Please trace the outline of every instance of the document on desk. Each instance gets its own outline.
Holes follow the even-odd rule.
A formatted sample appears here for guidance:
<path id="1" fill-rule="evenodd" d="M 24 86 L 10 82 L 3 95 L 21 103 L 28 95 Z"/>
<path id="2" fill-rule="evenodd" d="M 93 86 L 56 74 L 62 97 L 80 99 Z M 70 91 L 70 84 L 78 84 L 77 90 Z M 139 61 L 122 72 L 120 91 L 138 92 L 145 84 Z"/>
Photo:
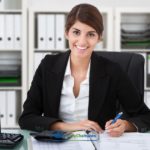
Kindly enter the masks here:
<path id="1" fill-rule="evenodd" d="M 63 149 L 68 150 L 95 150 L 95 148 L 92 143 L 93 142 L 84 140 L 83 141 L 72 139 L 71 141 L 71 139 L 67 141 L 63 142 L 46 142 L 38 141 L 32 137 L 31 137 L 29 141 L 28 140 L 28 145 L 29 149 L 36 150 L 51 150 L 49 149 L 58 150 L 65 150 Z"/>
<path id="2" fill-rule="evenodd" d="M 111 137 L 106 133 L 100 134 L 100 148 L 98 149 L 103 150 L 130 150 L 134 149 L 139 150 L 150 150 L 150 134 L 148 133 L 140 133 L 134 132 L 136 133 L 125 133 L 120 137 Z"/>

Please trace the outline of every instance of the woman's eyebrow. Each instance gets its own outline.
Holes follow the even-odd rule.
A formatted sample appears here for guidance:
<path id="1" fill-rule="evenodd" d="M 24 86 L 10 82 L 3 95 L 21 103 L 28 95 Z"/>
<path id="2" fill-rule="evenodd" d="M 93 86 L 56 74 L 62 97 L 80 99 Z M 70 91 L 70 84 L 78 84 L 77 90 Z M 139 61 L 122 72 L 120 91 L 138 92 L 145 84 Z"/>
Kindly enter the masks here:
<path id="1" fill-rule="evenodd" d="M 73 30 L 76 30 L 81 31 L 79 29 L 75 28 L 73 28 Z"/>
<path id="2" fill-rule="evenodd" d="M 89 34 L 89 32 L 92 33 L 90 32 L 95 33 L 97 32 L 94 30 L 90 30 L 92 31 L 88 31 Z M 80 29 L 74 28 L 73 29 L 73 30 L 77 30 L 80 31 Z"/>

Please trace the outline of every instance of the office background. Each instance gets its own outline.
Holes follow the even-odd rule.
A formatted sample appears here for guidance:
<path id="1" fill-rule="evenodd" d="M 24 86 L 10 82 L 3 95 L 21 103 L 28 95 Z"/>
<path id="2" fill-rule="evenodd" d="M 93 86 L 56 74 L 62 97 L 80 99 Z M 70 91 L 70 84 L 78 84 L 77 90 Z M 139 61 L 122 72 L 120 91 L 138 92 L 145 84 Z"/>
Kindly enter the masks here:
<path id="1" fill-rule="evenodd" d="M 0 102 L 1 122 L 3 128 L 18 128 L 17 120 L 22 110 L 22 106 L 25 100 L 27 92 L 30 86 L 34 73 L 42 58 L 47 54 L 54 54 L 67 49 L 68 48 L 68 44 L 64 37 L 64 25 L 67 14 L 73 6 L 79 3 L 90 3 L 96 6 L 101 12 L 103 16 L 105 29 L 103 36 L 103 41 L 96 46 L 96 51 L 124 51 L 138 53 L 142 54 L 145 59 L 145 103 L 150 107 L 150 0 L 79 0 L 73 1 L 75 0 L 0 0 Z"/>

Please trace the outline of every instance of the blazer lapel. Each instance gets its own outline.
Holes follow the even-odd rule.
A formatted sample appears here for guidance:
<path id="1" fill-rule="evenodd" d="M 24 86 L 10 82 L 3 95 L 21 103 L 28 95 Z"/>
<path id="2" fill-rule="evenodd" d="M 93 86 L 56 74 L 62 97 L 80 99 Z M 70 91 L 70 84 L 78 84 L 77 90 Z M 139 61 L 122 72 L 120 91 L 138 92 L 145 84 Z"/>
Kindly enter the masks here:
<path id="1" fill-rule="evenodd" d="M 47 71 L 46 80 L 47 78 L 46 85 L 47 85 L 46 90 L 48 90 L 47 92 L 48 96 L 49 110 L 52 113 L 50 114 L 54 114 L 56 118 L 58 116 L 60 100 L 61 92 L 63 81 L 65 71 L 66 67 L 70 52 L 65 52 L 67 53 L 61 54 L 63 55 L 59 57 L 56 61 L 56 62 L 51 70 L 52 71 Z"/>
<path id="2" fill-rule="evenodd" d="M 90 79 L 90 88 L 89 99 L 89 103 L 88 118 L 91 120 L 96 120 L 97 116 L 100 111 L 100 110 L 103 105 L 107 91 L 109 80 L 109 76 L 107 76 L 107 74 L 105 70 L 105 64 L 104 62 L 102 57 L 102 59 L 93 53 L 91 58 L 91 62 Z"/>

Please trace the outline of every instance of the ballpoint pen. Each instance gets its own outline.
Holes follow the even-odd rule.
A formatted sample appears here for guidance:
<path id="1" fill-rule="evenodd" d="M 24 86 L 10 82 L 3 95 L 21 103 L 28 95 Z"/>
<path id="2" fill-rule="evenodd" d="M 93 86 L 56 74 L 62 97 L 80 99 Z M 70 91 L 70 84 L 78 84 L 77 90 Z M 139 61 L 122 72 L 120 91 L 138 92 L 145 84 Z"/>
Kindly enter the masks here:
<path id="1" fill-rule="evenodd" d="M 113 124 L 119 119 L 120 119 L 123 114 L 123 112 L 119 112 L 121 113 L 118 113 L 114 119 L 112 120 L 111 124 Z"/>

